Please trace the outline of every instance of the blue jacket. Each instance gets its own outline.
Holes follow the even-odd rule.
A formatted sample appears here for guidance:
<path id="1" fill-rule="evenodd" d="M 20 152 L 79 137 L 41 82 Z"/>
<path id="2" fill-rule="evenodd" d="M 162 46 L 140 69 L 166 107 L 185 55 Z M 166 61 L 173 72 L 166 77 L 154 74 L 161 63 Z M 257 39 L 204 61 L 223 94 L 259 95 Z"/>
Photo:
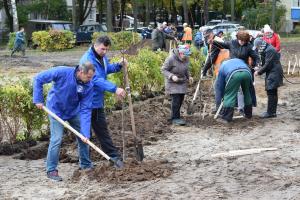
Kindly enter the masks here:
<path id="1" fill-rule="evenodd" d="M 216 91 L 216 104 L 218 107 L 221 103 L 223 96 L 224 96 L 225 88 L 228 82 L 231 78 L 234 73 L 240 71 L 244 71 L 249 72 L 249 74 L 252 78 L 252 75 L 250 69 L 244 61 L 240 59 L 235 58 L 223 62 L 220 67 L 215 87 Z M 252 101 L 254 106 L 256 105 L 256 101 L 255 92 L 253 84 L 251 84 L 250 93 L 251 93 Z"/>
<path id="2" fill-rule="evenodd" d="M 96 55 L 91 47 L 82 57 L 80 60 L 80 64 L 82 64 L 88 61 L 92 63 L 94 66 L 96 70 L 95 74 L 92 81 L 94 86 L 93 99 L 92 107 L 95 108 L 104 108 L 104 92 L 107 91 L 112 93 L 116 93 L 117 86 L 113 83 L 107 80 L 107 75 L 111 73 L 114 73 L 120 71 L 122 66 L 118 63 L 110 64 L 108 59 L 105 55 L 103 58 L 104 63 L 104 67 L 97 58 L 97 55 Z"/>
<path id="3" fill-rule="evenodd" d="M 92 107 L 93 87 L 92 82 L 86 83 L 79 82 L 76 77 L 76 72 L 77 68 L 69 67 L 59 66 L 40 73 L 34 78 L 33 87 L 33 103 L 35 104 L 44 102 L 43 93 L 43 85 L 47 83 L 53 82 L 52 88 L 50 90 L 47 97 L 47 107 L 59 117 L 64 120 L 68 120 L 80 114 L 81 134 L 90 139 L 91 111 Z"/>

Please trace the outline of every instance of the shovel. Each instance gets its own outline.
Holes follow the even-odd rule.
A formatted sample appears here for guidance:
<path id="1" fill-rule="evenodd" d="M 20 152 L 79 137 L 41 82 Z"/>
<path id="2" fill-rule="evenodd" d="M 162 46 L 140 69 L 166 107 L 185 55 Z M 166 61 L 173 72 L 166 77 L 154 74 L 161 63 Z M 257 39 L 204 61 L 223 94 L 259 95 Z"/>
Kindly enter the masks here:
<path id="1" fill-rule="evenodd" d="M 131 123 L 133 135 L 134 137 L 134 142 L 136 158 L 138 161 L 142 161 L 144 157 L 144 153 L 143 148 L 142 141 L 139 134 L 136 133 L 135 121 L 134 117 L 132 100 L 130 88 L 128 74 L 127 66 L 125 65 L 123 66 L 124 70 L 124 74 L 126 89 L 128 95 L 129 109 L 131 119 Z"/>
<path id="2" fill-rule="evenodd" d="M 62 124 L 65 127 L 73 133 L 83 141 L 85 140 L 85 137 L 71 126 L 64 121 L 60 118 L 54 113 L 50 111 L 47 107 L 43 106 L 43 110 L 56 120 Z M 121 168 L 124 166 L 122 166 L 118 163 L 119 162 L 110 158 L 112 157 L 110 157 L 101 150 L 94 144 L 89 140 L 87 140 L 87 144 L 90 146 L 99 153 L 106 159 L 116 166 L 117 168 Z"/>
<path id="3" fill-rule="evenodd" d="M 197 85 L 193 98 L 191 102 L 188 106 L 187 110 L 187 114 L 190 115 L 194 113 L 194 101 L 195 101 L 197 96 L 200 89 L 201 78 L 200 78 Z"/>

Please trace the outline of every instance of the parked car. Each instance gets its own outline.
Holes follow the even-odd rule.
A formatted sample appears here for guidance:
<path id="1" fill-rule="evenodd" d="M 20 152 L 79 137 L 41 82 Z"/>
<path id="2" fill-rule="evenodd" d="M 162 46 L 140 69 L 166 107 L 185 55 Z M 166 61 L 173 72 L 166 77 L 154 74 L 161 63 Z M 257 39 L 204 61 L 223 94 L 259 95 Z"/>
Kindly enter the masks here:
<path id="1" fill-rule="evenodd" d="M 228 24 L 223 23 L 219 24 L 215 26 L 212 29 L 214 33 L 215 34 L 216 34 L 220 31 L 223 31 L 223 33 L 231 33 L 238 30 L 239 24 Z"/>
<path id="2" fill-rule="evenodd" d="M 82 25 L 77 29 L 76 34 L 76 42 L 77 44 L 82 43 L 90 43 L 92 40 L 92 36 L 94 32 L 107 32 L 107 28 L 105 24 L 90 24 L 86 25 Z"/>
<path id="3" fill-rule="evenodd" d="M 221 23 L 225 23 L 229 21 L 227 20 L 221 19 L 223 20 L 213 20 L 209 21 L 206 25 L 201 27 L 202 28 L 207 29 L 211 29 L 215 27 L 217 25 Z"/>
<path id="4" fill-rule="evenodd" d="M 31 42 L 32 33 L 36 31 L 40 31 L 52 29 L 53 30 L 67 30 L 72 31 L 73 25 L 72 27 L 72 22 L 67 21 L 55 20 L 29 20 L 26 25 L 25 28 L 26 34 L 29 42 Z"/>

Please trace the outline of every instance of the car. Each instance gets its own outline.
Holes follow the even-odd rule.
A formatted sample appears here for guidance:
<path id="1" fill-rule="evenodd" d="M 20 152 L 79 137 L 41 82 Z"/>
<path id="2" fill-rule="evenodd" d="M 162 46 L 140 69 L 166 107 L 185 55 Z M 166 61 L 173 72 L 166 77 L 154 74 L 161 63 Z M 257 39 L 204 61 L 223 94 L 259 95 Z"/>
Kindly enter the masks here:
<path id="1" fill-rule="evenodd" d="M 221 23 L 225 23 L 229 21 L 223 19 L 221 20 L 212 20 L 208 22 L 205 26 L 200 27 L 200 28 L 205 29 L 210 29 L 215 28 L 213 27 Z"/>
<path id="2" fill-rule="evenodd" d="M 27 25 L 26 23 L 25 29 L 29 44 L 31 41 L 32 34 L 33 32 L 37 31 L 50 30 L 48 29 L 55 30 L 67 30 L 72 31 L 72 27 L 73 28 L 72 22 L 67 21 L 55 20 L 28 20 Z"/>
<path id="3" fill-rule="evenodd" d="M 212 28 L 214 34 L 216 34 L 220 31 L 223 31 L 223 33 L 231 33 L 238 30 L 239 25 L 240 26 L 239 24 L 238 24 L 223 23 L 219 24 L 215 26 L 213 27 L 215 28 Z"/>
<path id="4" fill-rule="evenodd" d="M 96 24 L 92 24 L 80 25 L 79 27 L 75 33 L 76 33 L 76 42 L 77 44 L 84 43 L 90 43 L 92 40 L 92 36 L 94 32 L 107 32 L 107 28 L 105 24 L 94 23 Z"/>

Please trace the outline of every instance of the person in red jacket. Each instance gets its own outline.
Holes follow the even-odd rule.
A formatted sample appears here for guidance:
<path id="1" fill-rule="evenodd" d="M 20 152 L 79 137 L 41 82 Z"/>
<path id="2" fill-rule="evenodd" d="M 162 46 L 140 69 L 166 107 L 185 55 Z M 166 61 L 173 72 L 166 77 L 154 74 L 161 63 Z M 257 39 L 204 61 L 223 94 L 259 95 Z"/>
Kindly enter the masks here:
<path id="1" fill-rule="evenodd" d="M 267 42 L 267 43 L 272 45 L 276 50 L 279 54 L 280 52 L 280 40 L 278 34 L 274 33 L 274 32 L 267 23 L 265 26 L 264 24 L 264 30 L 263 28 L 264 32 L 263 37 L 262 39 Z"/>

